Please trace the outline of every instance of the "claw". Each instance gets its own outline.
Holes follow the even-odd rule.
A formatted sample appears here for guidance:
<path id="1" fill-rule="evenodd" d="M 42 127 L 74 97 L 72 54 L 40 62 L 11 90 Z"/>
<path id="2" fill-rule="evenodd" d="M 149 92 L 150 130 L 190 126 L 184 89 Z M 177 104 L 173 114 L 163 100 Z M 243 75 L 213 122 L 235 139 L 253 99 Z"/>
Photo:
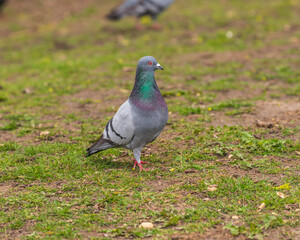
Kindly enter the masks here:
<path id="1" fill-rule="evenodd" d="M 138 166 L 140 167 L 140 171 L 141 173 L 144 169 L 144 171 L 149 171 L 149 170 L 142 167 L 142 163 L 139 163 Z"/>
<path id="2" fill-rule="evenodd" d="M 142 172 L 144 169 L 144 171 L 148 171 L 149 170 L 144 168 L 143 169 L 142 164 L 147 164 L 150 162 L 146 162 L 142 161 L 139 163 L 134 159 L 132 160 L 135 161 L 134 164 L 133 169 L 134 171 L 137 164 L 140 168 L 140 172 Z"/>
<path id="3" fill-rule="evenodd" d="M 134 171 L 137 164 L 137 162 L 138 161 L 134 160 L 135 161 L 134 164 L 133 169 Z"/>

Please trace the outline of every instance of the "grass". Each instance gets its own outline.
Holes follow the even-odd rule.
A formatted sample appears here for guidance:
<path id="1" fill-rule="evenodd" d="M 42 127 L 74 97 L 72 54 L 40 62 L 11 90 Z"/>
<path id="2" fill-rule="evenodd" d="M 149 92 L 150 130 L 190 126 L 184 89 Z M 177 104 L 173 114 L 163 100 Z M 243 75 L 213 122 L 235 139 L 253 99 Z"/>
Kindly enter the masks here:
<path id="1" fill-rule="evenodd" d="M 65 1 L 48 15 L 50 0 L 39 4 L 35 1 L 22 4 L 9 3 L 4 10 L 4 20 L 0 22 L 0 175 L 0 237 L 28 239 L 75 239 L 148 238 L 159 239 L 184 238 L 207 239 L 210 233 L 218 239 L 224 239 L 225 234 L 253 239 L 286 238 L 295 239 L 299 225 L 299 116 L 299 43 L 298 14 L 300 7 L 298 1 L 252 1 L 245 7 L 240 0 L 220 2 L 191 0 L 189 5 L 177 0 L 158 20 L 165 27 L 159 33 L 150 29 L 140 32 L 134 31 L 134 20 L 129 18 L 112 23 L 101 18 L 116 4 L 109 1 L 100 2 L 91 0 L 76 4 Z M 131 92 L 136 63 L 143 55 L 154 55 L 166 70 L 156 73 L 158 84 L 168 104 L 170 117 L 167 127 L 158 139 L 143 151 L 143 160 L 151 162 L 149 172 L 141 173 L 132 169 L 132 153 L 122 149 L 112 149 L 87 158 L 83 156 L 87 147 L 95 141 L 109 119 Z M 154 229 L 143 229 L 138 226 L 147 221 L 154 223 Z M 272 123 L 270 128 L 256 126 L 256 120 Z"/>

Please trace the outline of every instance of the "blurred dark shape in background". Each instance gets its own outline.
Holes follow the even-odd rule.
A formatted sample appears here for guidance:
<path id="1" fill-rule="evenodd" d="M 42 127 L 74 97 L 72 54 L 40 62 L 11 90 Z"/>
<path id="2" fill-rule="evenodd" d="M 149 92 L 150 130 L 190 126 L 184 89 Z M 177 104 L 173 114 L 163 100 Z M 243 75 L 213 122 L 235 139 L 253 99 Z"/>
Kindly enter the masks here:
<path id="1" fill-rule="evenodd" d="M 7 0 L 0 0 L 0 13 L 1 13 L 4 5 L 6 4 Z"/>
<path id="2" fill-rule="evenodd" d="M 158 15 L 168 7 L 174 0 L 128 0 L 124 2 L 119 6 L 113 9 L 107 16 L 108 19 L 113 20 L 119 20 L 124 17 L 127 16 L 135 16 L 139 18 L 145 16 L 150 16 L 154 21 L 156 20 Z"/>

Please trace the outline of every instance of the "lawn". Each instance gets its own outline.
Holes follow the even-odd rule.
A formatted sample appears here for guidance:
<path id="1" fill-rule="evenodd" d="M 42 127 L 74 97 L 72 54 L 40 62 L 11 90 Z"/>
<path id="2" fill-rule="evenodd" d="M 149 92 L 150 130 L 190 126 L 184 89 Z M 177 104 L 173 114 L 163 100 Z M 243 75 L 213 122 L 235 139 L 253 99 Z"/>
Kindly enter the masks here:
<path id="1" fill-rule="evenodd" d="M 67 0 L 21 1 L 11 0 L 4 8 L 0 18 L 0 239 L 124 239 L 137 238 L 160 239 L 300 239 L 299 177 L 300 143 L 300 2 L 295 0 L 255 0 L 251 1 L 231 0 L 214 1 L 204 0 L 175 1 L 158 19 L 163 28 L 159 31 L 153 30 L 147 18 L 142 19 L 145 29 L 137 32 L 134 17 L 111 23 L 103 17 L 121 1 L 97 0 L 75 1 Z M 109 119 L 130 94 L 134 81 L 136 64 L 140 58 L 147 55 L 153 55 L 166 71 L 155 72 L 157 83 L 169 107 L 169 121 L 161 135 L 144 149 L 141 160 L 150 162 L 148 172 L 133 171 L 132 152 L 122 149 L 113 149 L 85 158 L 85 151 L 100 135 Z M 139 228 L 142 222 L 153 222 L 153 229 Z"/>

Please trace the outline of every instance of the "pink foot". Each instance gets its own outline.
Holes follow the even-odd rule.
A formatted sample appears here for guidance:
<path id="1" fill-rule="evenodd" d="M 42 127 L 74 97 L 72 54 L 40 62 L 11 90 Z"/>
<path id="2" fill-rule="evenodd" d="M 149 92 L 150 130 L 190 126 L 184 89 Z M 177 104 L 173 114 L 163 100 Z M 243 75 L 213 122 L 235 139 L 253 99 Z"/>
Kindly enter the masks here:
<path id="1" fill-rule="evenodd" d="M 138 31 L 143 31 L 145 29 L 143 25 L 139 23 L 138 22 L 135 26 L 135 29 Z"/>
<path id="2" fill-rule="evenodd" d="M 134 170 L 137 164 L 140 168 L 140 172 L 142 172 L 144 169 L 144 171 L 148 171 L 149 170 L 144 168 L 143 169 L 142 164 L 146 164 L 150 163 L 148 162 L 141 161 L 138 165 L 138 163 L 134 158 L 133 161 L 135 161 L 133 168 Z"/>
<path id="3" fill-rule="evenodd" d="M 140 168 L 140 172 L 145 171 L 149 171 L 149 170 L 142 167 L 142 163 L 139 163 L 138 165 Z"/>
<path id="4" fill-rule="evenodd" d="M 155 23 L 152 25 L 152 29 L 158 31 L 162 30 L 162 26 L 158 23 Z"/>
<path id="5" fill-rule="evenodd" d="M 142 164 L 149 164 L 151 162 L 147 162 L 141 161 Z M 138 164 L 136 160 L 134 159 L 131 160 L 134 161 L 135 161 L 135 165 L 133 166 L 136 166 Z"/>

